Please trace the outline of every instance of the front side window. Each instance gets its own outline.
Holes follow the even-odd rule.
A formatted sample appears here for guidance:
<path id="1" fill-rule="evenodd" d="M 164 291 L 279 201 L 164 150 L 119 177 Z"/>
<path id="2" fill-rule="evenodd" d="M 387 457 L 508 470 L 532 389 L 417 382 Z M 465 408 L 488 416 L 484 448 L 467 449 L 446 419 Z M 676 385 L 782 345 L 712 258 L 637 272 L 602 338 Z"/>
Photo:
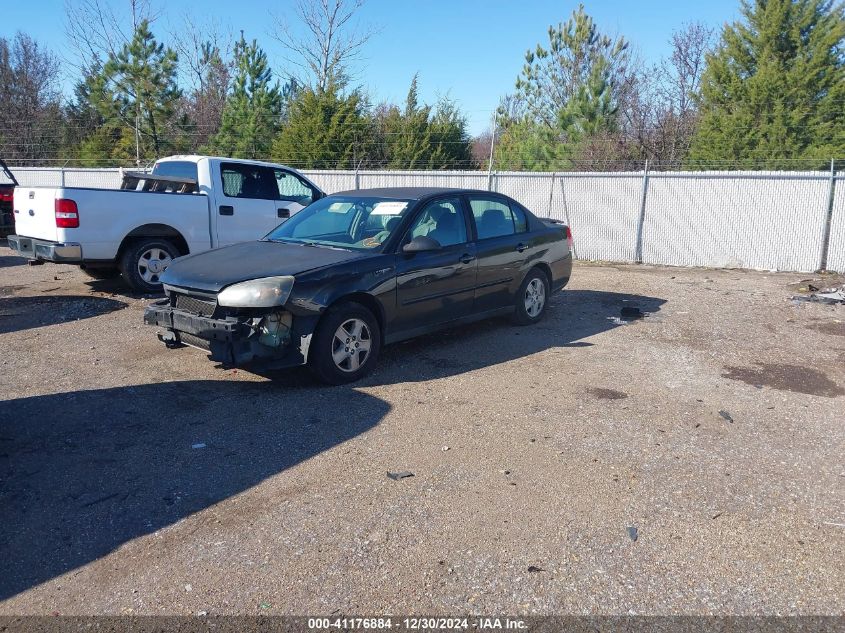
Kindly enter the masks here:
<path id="1" fill-rule="evenodd" d="M 421 236 L 426 236 L 435 240 L 443 247 L 466 243 L 467 239 L 466 226 L 459 199 L 448 199 L 433 202 L 427 205 L 420 213 L 409 232 L 409 240 Z"/>
<path id="2" fill-rule="evenodd" d="M 278 200 L 279 194 L 272 168 L 254 165 L 233 163 L 222 163 L 220 168 L 224 196 L 235 198 Z"/>
<path id="3" fill-rule="evenodd" d="M 292 217 L 269 234 L 266 239 L 273 241 L 294 242 L 359 250 L 378 250 L 397 229 L 409 205 L 409 201 L 378 198 L 367 198 L 348 196 L 328 196 L 313 203 Z"/>
<path id="4" fill-rule="evenodd" d="M 296 175 L 281 169 L 274 169 L 274 174 L 280 200 L 297 203 L 306 206 L 312 202 L 314 197 L 314 190 Z"/>

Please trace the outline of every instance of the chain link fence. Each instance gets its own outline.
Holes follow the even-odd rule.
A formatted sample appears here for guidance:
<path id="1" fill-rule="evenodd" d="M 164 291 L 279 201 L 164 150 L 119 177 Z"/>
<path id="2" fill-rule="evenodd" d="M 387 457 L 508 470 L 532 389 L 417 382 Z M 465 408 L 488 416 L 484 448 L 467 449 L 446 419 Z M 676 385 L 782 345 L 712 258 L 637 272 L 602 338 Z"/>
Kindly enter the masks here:
<path id="1" fill-rule="evenodd" d="M 683 266 L 722 267 L 811 272 L 823 269 L 845 272 L 845 172 L 803 171 L 714 171 L 650 172 L 646 170 L 634 172 L 559 172 L 555 173 L 452 171 L 331 171 L 306 170 L 302 172 L 328 192 L 377 187 L 420 186 L 467 188 L 497 191 L 513 197 L 540 216 L 551 217 L 567 222 L 574 232 L 576 256 L 581 259 Z M 21 186 L 118 187 L 122 178 L 120 169 L 50 168 L 19 167 L 13 170 Z"/>

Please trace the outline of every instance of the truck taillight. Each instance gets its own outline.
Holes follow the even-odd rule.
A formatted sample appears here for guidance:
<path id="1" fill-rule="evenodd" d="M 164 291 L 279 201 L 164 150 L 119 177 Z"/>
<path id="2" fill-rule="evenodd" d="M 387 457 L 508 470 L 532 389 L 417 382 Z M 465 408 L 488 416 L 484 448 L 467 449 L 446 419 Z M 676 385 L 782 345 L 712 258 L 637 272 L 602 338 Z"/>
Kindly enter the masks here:
<path id="1" fill-rule="evenodd" d="M 79 228 L 79 217 L 77 205 L 75 201 L 68 199 L 57 199 L 55 202 L 55 218 L 57 228 Z"/>
<path id="2" fill-rule="evenodd" d="M 571 229 L 568 225 L 564 227 L 565 232 L 565 236 L 567 241 L 568 248 L 572 251 L 573 245 L 573 237 Z"/>
<path id="3" fill-rule="evenodd" d="M 5 202 L 13 202 L 13 191 L 0 191 L 0 201 Z"/>

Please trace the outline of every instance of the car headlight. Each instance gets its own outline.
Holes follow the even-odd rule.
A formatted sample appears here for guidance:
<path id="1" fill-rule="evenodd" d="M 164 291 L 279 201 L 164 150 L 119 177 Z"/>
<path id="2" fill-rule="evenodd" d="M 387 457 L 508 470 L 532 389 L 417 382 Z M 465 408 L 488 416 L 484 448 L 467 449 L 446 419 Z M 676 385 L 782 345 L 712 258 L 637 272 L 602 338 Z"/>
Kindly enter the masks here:
<path id="1" fill-rule="evenodd" d="M 294 276 L 279 276 L 258 279 L 237 283 L 227 287 L 218 294 L 218 304 L 226 307 L 249 308 L 260 308 L 280 306 L 286 302 L 291 292 L 294 282 Z"/>

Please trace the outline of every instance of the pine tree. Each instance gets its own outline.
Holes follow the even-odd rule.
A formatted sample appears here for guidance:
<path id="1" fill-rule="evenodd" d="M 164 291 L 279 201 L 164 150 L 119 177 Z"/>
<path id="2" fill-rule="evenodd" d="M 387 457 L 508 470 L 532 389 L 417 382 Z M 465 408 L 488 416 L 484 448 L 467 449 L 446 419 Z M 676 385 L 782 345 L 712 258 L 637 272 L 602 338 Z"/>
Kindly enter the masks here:
<path id="1" fill-rule="evenodd" d="M 520 169 L 556 169 L 567 161 L 578 158 L 582 148 L 599 139 L 603 140 L 618 129 L 620 109 L 630 77 L 628 43 L 621 37 L 614 39 L 602 33 L 581 4 L 564 24 L 548 27 L 548 47 L 540 45 L 526 53 L 524 67 L 516 83 L 516 92 L 512 99 L 513 109 L 498 112 L 502 142 L 496 156 L 498 164 Z"/>
<path id="2" fill-rule="evenodd" d="M 234 78 L 232 91 L 227 100 L 223 112 L 220 130 L 210 141 L 205 151 L 234 157 L 255 159 L 269 157 L 272 144 L 282 122 L 283 106 L 283 95 L 278 83 L 273 81 L 273 74 L 264 51 L 259 47 L 256 40 L 248 44 L 242 34 L 234 49 Z"/>
<path id="3" fill-rule="evenodd" d="M 795 159 L 818 160 L 820 166 L 830 158 L 845 155 L 845 117 L 842 113 L 845 100 L 845 9 L 827 0 L 742 0 L 743 19 L 724 28 L 719 48 L 708 56 L 701 97 L 701 121 L 691 149 L 691 162 L 734 161 L 746 167 L 769 166 L 775 159 Z"/>
<path id="4" fill-rule="evenodd" d="M 339 94 L 337 87 L 331 86 L 325 90 L 301 89 L 290 103 L 286 123 L 272 144 L 272 156 L 275 160 L 301 168 L 323 169 L 354 168 L 369 154 L 368 139 L 372 137 L 370 120 L 366 116 L 367 104 L 360 92 L 354 91 L 345 96 Z"/>
<path id="5" fill-rule="evenodd" d="M 132 40 L 106 61 L 100 73 L 91 74 L 88 79 L 88 97 L 100 113 L 109 128 L 122 129 L 120 137 L 125 140 L 128 130 L 134 137 L 134 156 L 136 160 L 156 158 L 167 152 L 171 147 L 175 134 L 172 128 L 174 115 L 181 93 L 176 84 L 177 56 L 174 51 L 157 42 L 149 27 L 148 21 L 143 20 L 136 29 Z M 111 157 L 122 155 L 126 148 L 123 144 L 110 153 Z"/>
<path id="6" fill-rule="evenodd" d="M 415 74 L 408 92 L 403 111 L 394 106 L 390 108 L 383 124 L 388 159 L 387 168 L 392 169 L 423 169 L 429 167 L 433 148 L 429 119 L 431 108 L 425 105 L 420 106 L 418 96 L 418 78 Z"/>

